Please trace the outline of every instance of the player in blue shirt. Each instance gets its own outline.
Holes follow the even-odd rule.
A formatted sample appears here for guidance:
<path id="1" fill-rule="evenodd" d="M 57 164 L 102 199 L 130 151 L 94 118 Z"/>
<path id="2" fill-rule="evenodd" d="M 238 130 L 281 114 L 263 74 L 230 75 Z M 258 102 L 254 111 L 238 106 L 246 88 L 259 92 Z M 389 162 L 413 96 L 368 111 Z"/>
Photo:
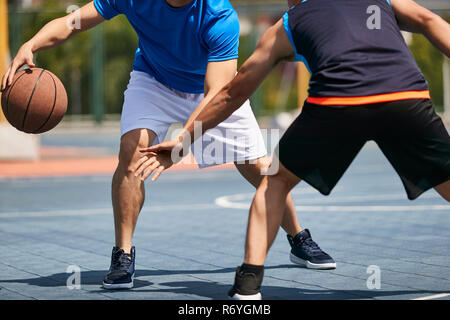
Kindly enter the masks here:
<path id="1" fill-rule="evenodd" d="M 113 177 L 112 188 L 116 243 L 113 249 L 110 269 L 102 284 L 108 289 L 129 288 L 133 286 L 135 251 L 132 245 L 132 238 L 139 214 L 144 202 L 144 184 L 145 174 L 141 177 L 135 176 L 134 172 L 141 157 L 139 149 L 163 141 L 172 123 L 185 123 L 196 107 L 206 105 L 223 86 L 235 77 L 237 69 L 239 34 L 239 23 L 237 15 L 228 0 L 162 0 L 142 1 L 120 0 L 95 0 L 70 15 L 52 21 L 45 26 L 29 41 L 23 45 L 2 80 L 2 91 L 9 85 L 17 69 L 26 63 L 33 68 L 33 53 L 57 46 L 72 36 L 120 14 L 124 14 L 139 36 L 139 43 L 129 84 L 125 93 L 121 122 L 121 140 L 118 166 Z M 201 168 L 226 162 L 234 162 L 240 173 L 256 187 L 262 179 L 261 173 L 268 165 L 264 141 L 248 101 L 241 108 L 231 115 L 214 129 L 207 132 L 202 140 L 194 148 L 194 155 Z M 290 194 L 286 199 L 286 208 L 283 223 L 292 249 L 290 256 L 292 262 L 316 269 L 330 269 L 336 266 L 334 260 L 317 246 L 307 229 L 301 231 Z M 72 27 L 77 19 L 81 26 L 77 29 Z"/>

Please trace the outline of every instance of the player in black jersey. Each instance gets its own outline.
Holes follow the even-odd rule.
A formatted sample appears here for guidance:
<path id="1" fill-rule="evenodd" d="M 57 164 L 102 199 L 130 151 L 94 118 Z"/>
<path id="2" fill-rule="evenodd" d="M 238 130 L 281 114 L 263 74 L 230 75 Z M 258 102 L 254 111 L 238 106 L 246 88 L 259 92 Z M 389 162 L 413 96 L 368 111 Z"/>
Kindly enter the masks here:
<path id="1" fill-rule="evenodd" d="M 194 122 L 200 121 L 204 131 L 214 127 L 234 112 L 249 97 L 278 62 L 295 58 L 306 63 L 312 74 L 308 99 L 301 114 L 285 133 L 278 146 L 280 165 L 278 173 L 264 178 L 256 193 L 250 210 L 244 264 L 237 269 L 234 286 L 228 295 L 236 299 L 259 299 L 263 274 L 263 267 L 267 252 L 275 238 L 280 225 L 286 196 L 295 185 L 304 180 L 324 194 L 329 194 L 361 148 L 369 139 L 376 142 L 400 176 L 410 199 L 414 199 L 432 187 L 446 200 L 450 202 L 450 137 L 442 121 L 434 111 L 429 95 L 427 84 L 400 34 L 401 29 L 423 34 L 446 55 L 450 57 L 450 25 L 437 15 L 409 0 L 305 0 L 288 2 L 293 6 L 285 16 L 264 34 L 252 56 L 244 63 L 235 79 L 223 88 L 208 105 L 195 111 L 178 138 L 141 151 L 151 158 L 141 158 L 137 174 L 147 170 L 146 175 L 156 170 L 156 179 L 162 170 L 171 166 L 175 155 L 193 140 Z"/>

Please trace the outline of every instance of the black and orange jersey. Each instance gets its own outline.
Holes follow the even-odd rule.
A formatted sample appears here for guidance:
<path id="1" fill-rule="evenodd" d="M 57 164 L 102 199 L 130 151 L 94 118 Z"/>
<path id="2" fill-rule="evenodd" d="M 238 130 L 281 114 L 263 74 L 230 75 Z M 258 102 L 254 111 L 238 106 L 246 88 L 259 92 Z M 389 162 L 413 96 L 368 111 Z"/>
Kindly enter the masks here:
<path id="1" fill-rule="evenodd" d="M 284 26 L 295 51 L 296 61 L 304 61 L 311 73 L 308 103 L 324 105 L 357 105 L 407 99 L 430 98 L 427 83 L 406 44 L 398 26 L 394 12 L 388 0 L 306 0 L 291 8 L 284 16 Z"/>

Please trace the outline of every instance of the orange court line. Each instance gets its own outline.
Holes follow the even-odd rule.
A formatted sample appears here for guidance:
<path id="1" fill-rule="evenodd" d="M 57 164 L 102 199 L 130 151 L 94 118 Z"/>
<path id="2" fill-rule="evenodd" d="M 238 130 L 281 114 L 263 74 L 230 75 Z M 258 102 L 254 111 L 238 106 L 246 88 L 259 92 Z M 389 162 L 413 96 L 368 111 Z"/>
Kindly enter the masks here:
<path id="1" fill-rule="evenodd" d="M 343 105 L 341 106 L 359 105 L 388 102 L 393 101 L 403 100 L 410 99 L 430 99 L 430 92 L 427 90 L 423 91 L 410 91 L 393 93 L 359 97 L 309 97 L 307 100 L 308 103 L 319 105 Z"/>
<path id="2" fill-rule="evenodd" d="M 86 176 L 113 174 L 118 164 L 117 156 L 112 157 L 92 158 L 68 159 L 51 160 L 12 162 L 0 162 L 0 178 L 21 178 L 44 177 Z M 185 164 L 181 163 L 172 167 L 167 171 L 186 171 L 199 170 L 197 164 Z M 233 164 L 226 164 L 222 165 L 216 166 L 203 170 L 229 169 L 233 167 Z"/>

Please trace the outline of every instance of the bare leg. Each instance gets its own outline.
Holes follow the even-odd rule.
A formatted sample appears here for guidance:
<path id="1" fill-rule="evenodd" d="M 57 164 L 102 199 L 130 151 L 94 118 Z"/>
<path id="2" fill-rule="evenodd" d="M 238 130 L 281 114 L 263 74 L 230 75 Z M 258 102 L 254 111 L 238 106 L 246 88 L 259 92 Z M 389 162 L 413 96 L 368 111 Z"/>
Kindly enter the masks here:
<path id="1" fill-rule="evenodd" d="M 144 183 L 139 178 L 134 176 L 133 165 L 141 156 L 138 149 L 152 145 L 156 136 L 154 132 L 146 129 L 137 129 L 127 133 L 122 137 L 121 141 L 118 166 L 114 174 L 112 182 L 112 203 L 114 212 L 115 234 L 115 245 L 124 250 L 125 253 L 130 253 L 133 235 L 140 211 L 144 203 L 145 195 Z"/>
<path id="2" fill-rule="evenodd" d="M 247 231 L 245 255 L 244 263 L 254 265 L 264 265 L 266 255 L 276 236 L 286 208 L 286 199 L 291 189 L 301 180 L 290 172 L 280 164 L 280 169 L 277 175 L 271 176 L 265 176 L 257 190 L 251 206 Z"/>
<path id="3" fill-rule="evenodd" d="M 450 180 L 448 180 L 448 181 L 435 187 L 434 189 L 446 200 L 449 202 L 450 202 Z"/>
<path id="4" fill-rule="evenodd" d="M 264 176 L 261 175 L 261 169 L 266 168 L 270 165 L 270 160 L 267 158 L 262 158 L 257 160 L 255 164 L 235 164 L 238 170 L 246 180 L 250 182 L 255 188 L 258 188 Z M 285 206 L 284 213 L 282 217 L 281 225 L 288 235 L 294 236 L 303 230 L 299 224 L 295 209 L 294 203 L 291 196 L 289 192 L 285 199 Z"/>

